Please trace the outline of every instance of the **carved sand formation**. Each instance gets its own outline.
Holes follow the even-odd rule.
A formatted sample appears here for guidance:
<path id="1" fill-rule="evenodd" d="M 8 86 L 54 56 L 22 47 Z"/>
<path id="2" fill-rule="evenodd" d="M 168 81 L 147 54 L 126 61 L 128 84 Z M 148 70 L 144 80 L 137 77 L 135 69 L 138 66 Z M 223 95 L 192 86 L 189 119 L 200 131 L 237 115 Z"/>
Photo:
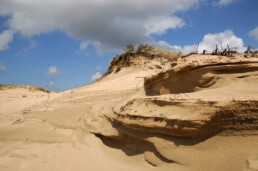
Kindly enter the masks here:
<path id="1" fill-rule="evenodd" d="M 153 50 L 144 52 L 126 52 L 113 59 L 107 73 L 95 83 L 76 89 L 60 93 L 29 92 L 24 90 L 0 90 L 1 96 L 0 147 L 0 170 L 35 170 L 39 168 L 47 170 L 145 170 L 258 170 L 258 61 L 257 54 L 249 53 L 242 54 L 234 53 L 229 56 L 225 55 L 205 55 L 193 54 L 189 56 L 175 58 L 175 54 Z M 27 100 L 27 107 L 11 110 L 3 106 L 13 105 L 17 102 L 21 103 L 21 99 Z M 30 101 L 34 97 L 38 97 L 38 102 Z M 22 97 L 23 93 L 27 93 L 27 97 Z M 15 94 L 11 99 L 10 93 Z"/>

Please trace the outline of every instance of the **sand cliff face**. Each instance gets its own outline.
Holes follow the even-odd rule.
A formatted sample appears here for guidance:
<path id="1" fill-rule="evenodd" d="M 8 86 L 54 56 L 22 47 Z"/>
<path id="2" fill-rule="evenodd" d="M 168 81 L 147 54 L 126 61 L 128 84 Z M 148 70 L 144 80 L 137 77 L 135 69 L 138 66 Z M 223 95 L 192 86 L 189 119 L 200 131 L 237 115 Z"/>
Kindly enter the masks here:
<path id="1" fill-rule="evenodd" d="M 0 169 L 7 170 L 29 170 L 45 169 L 60 170 L 115 170 L 206 170 L 258 170 L 258 131 L 258 58 L 239 54 L 232 57 L 205 55 L 192 55 L 185 58 L 174 59 L 170 54 L 163 55 L 155 52 L 147 53 L 125 53 L 113 59 L 106 75 L 95 83 L 84 87 L 56 94 L 54 93 L 44 94 L 39 102 L 29 101 L 30 105 L 16 110 L 0 109 L 1 119 L 0 139 L 1 145 L 0 155 L 1 159 Z M 0 94 L 7 93 L 1 97 L 1 106 L 6 106 L 11 103 L 7 101 L 10 90 L 3 90 Z M 15 97 L 11 104 L 20 103 L 21 98 Z M 28 95 L 28 100 L 35 95 L 32 93 Z"/>

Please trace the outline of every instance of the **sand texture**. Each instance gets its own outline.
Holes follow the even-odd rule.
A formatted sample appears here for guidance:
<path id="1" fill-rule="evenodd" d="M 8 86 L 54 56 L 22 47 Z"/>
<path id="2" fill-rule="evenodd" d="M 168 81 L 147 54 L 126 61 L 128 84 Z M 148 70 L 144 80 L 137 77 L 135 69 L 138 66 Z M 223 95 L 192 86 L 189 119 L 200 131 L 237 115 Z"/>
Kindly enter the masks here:
<path id="1" fill-rule="evenodd" d="M 231 57 L 211 55 L 192 55 L 182 58 L 175 59 L 170 56 L 150 51 L 143 53 L 125 53 L 113 59 L 106 74 L 94 83 L 83 87 L 59 93 L 47 92 L 26 89 L 21 87 L 0 90 L 0 170 L 113 170 L 236 170 L 242 170 L 251 171 L 258 170 L 258 58 L 247 54 L 235 54 Z"/>

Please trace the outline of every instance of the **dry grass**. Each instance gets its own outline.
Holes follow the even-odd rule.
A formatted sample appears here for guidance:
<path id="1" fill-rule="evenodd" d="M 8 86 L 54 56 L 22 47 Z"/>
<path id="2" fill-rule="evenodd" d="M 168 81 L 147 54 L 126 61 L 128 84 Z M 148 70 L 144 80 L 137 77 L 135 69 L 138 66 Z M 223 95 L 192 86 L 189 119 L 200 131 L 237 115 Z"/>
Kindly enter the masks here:
<path id="1" fill-rule="evenodd" d="M 170 50 L 166 49 L 156 48 L 152 51 L 155 51 L 161 54 L 161 56 L 168 58 L 179 58 L 185 55 L 182 53 L 183 52 Z"/>

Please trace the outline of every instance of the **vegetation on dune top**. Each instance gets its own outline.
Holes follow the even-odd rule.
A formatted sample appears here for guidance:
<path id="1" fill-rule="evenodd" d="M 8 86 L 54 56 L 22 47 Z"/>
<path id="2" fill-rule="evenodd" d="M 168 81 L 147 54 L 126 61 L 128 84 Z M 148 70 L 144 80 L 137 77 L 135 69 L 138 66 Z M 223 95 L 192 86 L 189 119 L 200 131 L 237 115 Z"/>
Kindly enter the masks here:
<path id="1" fill-rule="evenodd" d="M 151 60 L 156 59 L 164 62 L 165 61 L 172 61 L 176 60 L 184 55 L 182 52 L 178 51 L 168 50 L 169 49 L 154 48 L 153 46 L 146 44 L 140 44 L 136 47 L 132 44 L 128 44 L 125 48 L 123 53 L 114 57 L 113 58 L 110 63 L 110 65 L 107 71 L 103 76 L 107 75 L 113 72 L 116 73 L 120 71 L 122 67 L 127 67 L 133 65 L 135 65 L 134 61 L 135 59 L 146 58 L 147 60 Z"/>
<path id="2" fill-rule="evenodd" d="M 138 59 L 139 60 L 142 60 L 144 58 L 148 60 L 159 60 L 161 65 L 171 62 L 171 66 L 175 66 L 176 64 L 177 59 L 182 58 L 184 58 L 194 54 L 205 55 L 214 55 L 221 56 L 234 57 L 234 55 L 238 53 L 236 47 L 231 47 L 228 45 L 226 46 L 228 47 L 223 49 L 222 45 L 222 41 L 221 44 L 221 51 L 218 46 L 217 44 L 216 47 L 214 51 L 210 53 L 205 49 L 203 49 L 202 53 L 198 53 L 199 43 L 197 45 L 196 50 L 191 52 L 188 54 L 184 54 L 180 51 L 171 50 L 167 49 L 155 48 L 151 45 L 147 44 L 140 44 L 137 46 L 132 45 L 134 44 L 129 44 L 125 46 L 124 51 L 125 52 L 121 54 L 114 57 L 113 58 L 110 63 L 109 67 L 107 71 L 103 76 L 105 76 L 109 74 L 114 72 L 115 73 L 120 72 L 121 68 L 126 67 L 138 65 L 140 65 L 142 64 L 138 61 L 138 64 L 136 63 Z M 247 49 L 244 53 L 246 58 L 249 57 L 257 57 L 258 53 L 258 51 L 253 48 L 249 45 Z M 147 67 L 150 69 L 157 68 L 161 68 L 163 69 L 164 67 L 151 66 Z"/>
<path id="3" fill-rule="evenodd" d="M 50 93 L 50 91 L 45 89 L 42 87 L 37 86 L 25 85 L 13 85 L 9 84 L 5 85 L 4 84 L 0 84 L 0 90 L 5 90 L 10 89 L 21 88 L 28 89 L 30 91 L 41 91 L 43 92 Z"/>
<path id="4" fill-rule="evenodd" d="M 125 50 L 125 53 L 132 53 L 139 54 L 148 52 L 150 53 L 154 53 L 152 54 L 157 56 L 155 57 L 163 57 L 178 58 L 183 56 L 184 54 L 182 52 L 173 50 L 157 48 L 155 48 L 151 45 L 147 44 L 140 44 L 135 48 L 136 47 L 132 44 L 130 44 L 126 46 L 124 50 Z M 119 54 L 118 56 L 120 56 Z"/>

